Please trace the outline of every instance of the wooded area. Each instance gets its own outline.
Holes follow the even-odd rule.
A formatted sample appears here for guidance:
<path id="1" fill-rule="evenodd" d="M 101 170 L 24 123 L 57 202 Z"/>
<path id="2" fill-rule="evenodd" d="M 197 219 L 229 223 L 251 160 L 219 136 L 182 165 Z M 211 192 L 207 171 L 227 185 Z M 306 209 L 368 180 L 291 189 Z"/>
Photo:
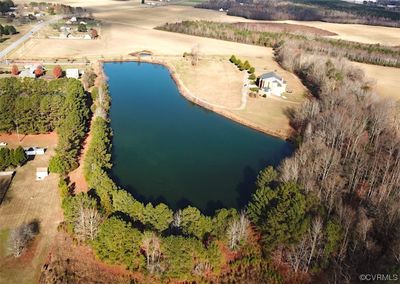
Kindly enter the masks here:
<path id="1" fill-rule="evenodd" d="M 289 32 L 280 32 L 268 31 L 268 27 L 246 23 L 224 23 L 204 21 L 185 21 L 177 23 L 169 23 L 156 28 L 161 30 L 199 36 L 214 38 L 231 41 L 277 48 L 287 42 L 294 44 L 299 51 L 307 52 L 335 57 L 345 57 L 353 61 L 377 65 L 395 67 L 400 67 L 400 48 L 378 45 L 368 44 L 332 39 L 316 36 L 302 35 L 297 32 L 293 33 Z"/>
<path id="2" fill-rule="evenodd" d="M 290 0 L 277 2 L 269 0 L 255 1 L 223 0 L 210 0 L 207 2 L 201 3 L 195 6 L 201 8 L 217 10 L 222 9 L 227 10 L 228 15 L 244 17 L 245 18 L 259 20 L 289 20 L 312 21 L 321 21 L 337 23 L 348 23 L 372 25 L 396 27 L 400 27 L 400 12 L 372 4 L 366 4 L 362 5 L 345 1 L 327 0 Z"/>

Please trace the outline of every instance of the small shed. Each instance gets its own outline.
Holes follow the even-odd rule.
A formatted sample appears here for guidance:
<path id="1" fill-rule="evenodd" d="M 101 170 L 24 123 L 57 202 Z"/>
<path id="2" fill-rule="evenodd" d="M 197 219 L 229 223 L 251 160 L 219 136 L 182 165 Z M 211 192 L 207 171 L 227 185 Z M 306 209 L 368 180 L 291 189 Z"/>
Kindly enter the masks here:
<path id="1" fill-rule="evenodd" d="M 48 168 L 46 167 L 40 167 L 36 169 L 36 180 L 39 181 L 43 180 L 49 175 Z"/>
<path id="2" fill-rule="evenodd" d="M 79 70 L 77 69 L 66 69 L 66 77 L 68 78 L 72 78 L 79 79 Z"/>

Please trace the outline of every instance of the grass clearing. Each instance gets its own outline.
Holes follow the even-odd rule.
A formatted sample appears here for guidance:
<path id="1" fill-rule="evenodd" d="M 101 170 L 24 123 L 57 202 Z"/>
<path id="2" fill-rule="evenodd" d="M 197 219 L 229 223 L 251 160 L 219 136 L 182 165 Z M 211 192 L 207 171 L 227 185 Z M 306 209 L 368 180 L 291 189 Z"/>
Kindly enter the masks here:
<path id="1" fill-rule="evenodd" d="M 9 233 L 9 229 L 4 229 L 0 230 L 0 257 L 4 257 L 7 256 L 8 252 L 7 243 L 8 243 Z"/>
<path id="2" fill-rule="evenodd" d="M 37 167 L 47 166 L 50 158 L 54 153 L 54 148 L 57 142 L 57 136 L 53 134 L 35 136 L 37 135 L 28 135 L 21 141 L 18 140 L 16 135 L 0 135 L 0 140 L 8 143 L 10 147 L 14 147 L 18 145 L 27 146 L 37 145 L 46 147 L 48 149 L 45 154 L 27 162 L 24 166 L 16 169 L 16 172 L 6 196 L 6 200 L 0 205 L 0 230 L 2 238 L 5 238 L 5 232 L 22 224 L 37 219 L 41 228 L 39 234 L 26 252 L 18 259 L 8 256 L 0 255 L 0 278 L 6 283 L 37 283 L 41 268 L 47 256 L 57 231 L 57 225 L 62 219 L 61 205 L 58 190 L 58 175 L 54 174 L 50 174 L 44 181 L 40 182 L 35 180 L 35 173 Z"/>
<path id="3" fill-rule="evenodd" d="M 399 93 L 400 85 L 400 68 L 387 67 L 367 64 L 361 63 L 352 63 L 364 71 L 366 77 L 370 80 L 374 82 L 374 90 L 379 96 L 387 98 L 391 98 L 397 101 L 400 100 L 400 91 Z"/>

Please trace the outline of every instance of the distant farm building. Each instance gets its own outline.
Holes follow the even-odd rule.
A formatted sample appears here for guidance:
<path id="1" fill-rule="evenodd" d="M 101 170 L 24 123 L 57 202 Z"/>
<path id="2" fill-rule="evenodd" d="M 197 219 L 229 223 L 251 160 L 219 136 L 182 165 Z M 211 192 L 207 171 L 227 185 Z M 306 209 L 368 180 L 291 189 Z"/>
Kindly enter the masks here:
<path id="1" fill-rule="evenodd" d="M 66 77 L 68 78 L 72 78 L 79 79 L 80 76 L 79 71 L 78 69 L 66 69 Z"/>
<path id="2" fill-rule="evenodd" d="M 286 92 L 286 81 L 282 80 L 284 79 L 278 75 L 274 72 L 269 72 L 260 76 L 258 81 L 258 85 L 261 90 L 263 94 L 269 96 L 269 95 L 282 96 L 283 93 Z"/>
<path id="3" fill-rule="evenodd" d="M 36 174 L 36 180 L 39 181 L 43 180 L 49 175 L 48 168 L 46 167 L 39 167 L 38 169 L 37 167 Z"/>
<path id="4" fill-rule="evenodd" d="M 25 153 L 27 156 L 44 155 L 45 153 L 46 148 L 45 150 L 45 148 L 35 147 L 27 147 L 29 148 L 24 148 Z"/>

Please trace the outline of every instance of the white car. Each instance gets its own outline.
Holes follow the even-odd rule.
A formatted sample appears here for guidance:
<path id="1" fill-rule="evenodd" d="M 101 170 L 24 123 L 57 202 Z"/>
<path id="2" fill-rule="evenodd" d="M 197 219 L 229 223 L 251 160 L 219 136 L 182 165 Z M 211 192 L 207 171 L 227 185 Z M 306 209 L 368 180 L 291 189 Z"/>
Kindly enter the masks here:
<path id="1" fill-rule="evenodd" d="M 6 142 L 0 142 L 0 147 L 4 147 L 8 145 L 7 144 Z"/>

